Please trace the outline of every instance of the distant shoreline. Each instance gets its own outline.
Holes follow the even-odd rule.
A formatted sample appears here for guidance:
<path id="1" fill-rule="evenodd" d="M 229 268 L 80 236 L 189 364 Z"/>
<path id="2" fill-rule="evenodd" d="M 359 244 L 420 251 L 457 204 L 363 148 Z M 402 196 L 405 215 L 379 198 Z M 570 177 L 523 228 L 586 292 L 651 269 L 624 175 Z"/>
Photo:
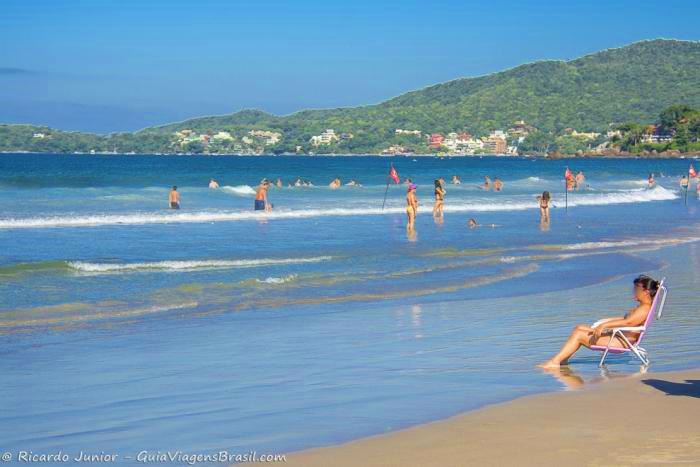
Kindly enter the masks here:
<path id="1" fill-rule="evenodd" d="M 394 155 L 378 154 L 257 154 L 240 154 L 232 153 L 210 154 L 174 153 L 121 153 L 107 152 L 85 153 L 68 153 L 20 151 L 0 151 L 0 155 L 20 155 L 24 154 L 31 155 L 62 156 L 151 156 L 174 157 L 192 157 L 196 158 L 207 157 L 315 157 L 365 157 L 388 158 L 460 158 L 471 159 L 484 157 L 506 159 L 530 158 L 546 160 L 577 159 L 643 159 L 647 160 L 660 159 L 700 159 L 700 153 L 662 154 L 649 155 L 629 154 L 607 155 L 594 155 L 590 154 L 578 155 L 550 155 L 546 156 L 534 154 L 516 155 L 492 154 L 458 155 L 415 154 L 407 155 L 398 154 Z"/>

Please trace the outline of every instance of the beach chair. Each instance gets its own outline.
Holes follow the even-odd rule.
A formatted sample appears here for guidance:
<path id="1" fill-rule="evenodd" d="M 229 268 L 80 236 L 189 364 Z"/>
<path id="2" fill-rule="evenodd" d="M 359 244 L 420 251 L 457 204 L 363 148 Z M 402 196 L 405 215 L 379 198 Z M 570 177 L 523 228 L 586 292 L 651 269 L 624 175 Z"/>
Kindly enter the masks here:
<path id="1" fill-rule="evenodd" d="M 661 317 L 666 300 L 668 291 L 665 285 L 665 278 L 661 280 L 657 293 L 654 298 L 651 308 L 646 320 L 642 326 L 632 327 L 622 327 L 610 329 L 611 333 L 611 343 L 613 338 L 617 337 L 625 344 L 625 348 L 615 347 L 611 347 L 610 342 L 607 346 L 597 345 L 590 346 L 592 351 L 604 352 L 599 363 L 599 367 L 602 367 L 608 354 L 620 354 L 633 353 L 646 367 L 649 363 L 648 352 L 643 348 L 640 345 L 654 318 L 658 319 Z M 624 334 L 625 331 L 631 331 L 640 333 L 636 342 L 633 345 Z M 593 327 L 599 324 L 603 326 L 602 322 L 596 322 Z"/>

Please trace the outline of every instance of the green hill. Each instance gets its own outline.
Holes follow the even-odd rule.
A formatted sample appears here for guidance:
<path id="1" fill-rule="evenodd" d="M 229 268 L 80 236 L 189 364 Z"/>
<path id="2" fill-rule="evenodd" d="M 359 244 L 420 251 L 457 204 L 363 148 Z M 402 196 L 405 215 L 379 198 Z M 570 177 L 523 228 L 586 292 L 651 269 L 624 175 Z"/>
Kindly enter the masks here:
<path id="1" fill-rule="evenodd" d="M 316 152 L 358 153 L 377 152 L 391 144 L 418 144 L 418 137 L 395 136 L 395 128 L 418 129 L 425 133 L 467 130 L 476 135 L 482 135 L 493 129 L 505 129 L 520 119 L 541 130 L 557 132 L 567 128 L 583 131 L 606 130 L 610 124 L 630 121 L 648 123 L 655 121 L 662 110 L 674 104 L 685 104 L 696 108 L 700 107 L 700 42 L 669 40 L 655 40 L 635 43 L 621 48 L 606 50 L 569 61 L 542 61 L 523 65 L 501 72 L 479 77 L 459 79 L 407 93 L 379 104 L 352 108 L 306 110 L 285 116 L 277 116 L 254 110 L 246 110 L 226 116 L 210 116 L 141 130 L 129 138 L 121 137 L 125 142 L 150 138 L 150 146 L 178 130 L 189 129 L 201 134 L 227 130 L 238 139 L 252 129 L 269 129 L 283 133 L 281 142 L 264 150 L 293 151 L 298 146 L 310 151 L 309 138 L 331 127 L 338 133 L 349 133 L 354 136 L 322 148 L 316 148 Z M 171 147 L 161 148 L 161 152 L 172 151 Z"/>

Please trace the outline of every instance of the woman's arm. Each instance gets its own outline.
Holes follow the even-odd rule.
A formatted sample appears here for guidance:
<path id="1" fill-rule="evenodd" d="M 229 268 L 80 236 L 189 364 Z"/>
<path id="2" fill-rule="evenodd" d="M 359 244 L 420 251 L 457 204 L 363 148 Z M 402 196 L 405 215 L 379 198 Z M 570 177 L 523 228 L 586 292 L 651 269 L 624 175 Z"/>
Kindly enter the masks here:
<path id="1" fill-rule="evenodd" d="M 632 327 L 639 326 L 644 323 L 648 313 L 650 311 L 648 307 L 644 306 L 639 306 L 633 310 L 624 317 L 620 318 L 614 318 L 606 320 L 594 329 L 594 337 L 597 338 L 604 332 L 612 328 L 627 327 Z"/>
<path id="2" fill-rule="evenodd" d="M 596 321 L 591 327 L 595 329 L 596 328 L 611 321 L 620 320 L 620 319 L 624 319 L 624 317 L 613 317 L 611 318 L 606 318 Z"/>

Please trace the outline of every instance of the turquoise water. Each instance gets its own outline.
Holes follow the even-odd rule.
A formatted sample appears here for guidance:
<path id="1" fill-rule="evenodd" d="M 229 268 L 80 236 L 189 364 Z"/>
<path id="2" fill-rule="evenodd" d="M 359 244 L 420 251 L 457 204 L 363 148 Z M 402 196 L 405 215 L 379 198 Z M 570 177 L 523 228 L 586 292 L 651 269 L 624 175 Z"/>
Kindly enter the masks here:
<path id="1" fill-rule="evenodd" d="M 286 452 L 394 430 L 530 393 L 555 390 L 601 378 L 595 354 L 582 353 L 572 361 L 573 374 L 553 375 L 532 368 L 556 349 L 573 324 L 622 313 L 631 306 L 631 278 L 643 272 L 670 277 L 669 314 L 648 337 L 654 371 L 699 366 L 700 354 L 695 344 L 700 326 L 693 300 L 693 288 L 698 286 L 698 201 L 694 194 L 685 203 L 676 178 L 689 167 L 686 160 L 562 160 L 480 158 L 59 156 L 19 154 L 0 156 L 0 396 L 0 450 L 113 452 L 125 456 L 144 450 L 201 453 L 225 449 L 231 451 Z M 381 208 L 389 162 L 419 185 L 420 209 L 415 236 L 405 233 L 404 185 L 390 186 L 385 210 Z M 269 195 L 276 208 L 269 214 L 253 213 L 253 188 L 262 177 L 311 180 L 316 186 L 274 188 Z M 463 185 L 448 185 L 444 222 L 435 222 L 430 214 L 433 178 L 460 175 Z M 588 187 L 564 199 L 562 177 L 566 165 L 586 173 Z M 554 195 L 550 227 L 540 226 L 535 196 L 546 189 Z M 609 365 L 606 377 L 635 375 L 639 366 L 624 357 Z M 478 187 L 485 175 L 504 179 L 503 193 L 485 192 Z M 182 210 L 174 212 L 165 209 L 169 185 L 181 191 Z M 358 180 L 363 186 L 330 190 L 326 184 L 335 176 Z M 654 171 L 659 186 L 648 190 L 645 177 Z M 465 226 L 471 216 L 484 226 L 473 230 Z M 218 191 L 206 188 L 212 176 L 222 185 Z"/>

